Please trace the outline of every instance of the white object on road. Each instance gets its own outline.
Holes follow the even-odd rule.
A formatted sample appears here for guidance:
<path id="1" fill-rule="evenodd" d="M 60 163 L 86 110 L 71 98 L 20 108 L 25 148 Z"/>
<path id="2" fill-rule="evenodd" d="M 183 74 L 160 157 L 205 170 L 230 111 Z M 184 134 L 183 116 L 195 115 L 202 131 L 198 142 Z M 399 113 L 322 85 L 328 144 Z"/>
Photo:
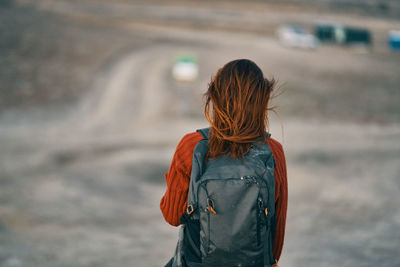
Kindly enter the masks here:
<path id="1" fill-rule="evenodd" d="M 292 25 L 285 25 L 280 27 L 279 28 L 277 32 L 278 36 L 278 37 L 281 43 L 286 47 L 301 48 L 316 49 L 319 45 L 319 40 L 313 35 L 307 32 L 303 27 Z"/>
<path id="2" fill-rule="evenodd" d="M 192 82 L 198 78 L 199 72 L 199 68 L 197 63 L 195 59 L 190 57 L 180 57 L 174 64 L 172 70 L 172 75 L 175 80 L 181 82 Z"/>

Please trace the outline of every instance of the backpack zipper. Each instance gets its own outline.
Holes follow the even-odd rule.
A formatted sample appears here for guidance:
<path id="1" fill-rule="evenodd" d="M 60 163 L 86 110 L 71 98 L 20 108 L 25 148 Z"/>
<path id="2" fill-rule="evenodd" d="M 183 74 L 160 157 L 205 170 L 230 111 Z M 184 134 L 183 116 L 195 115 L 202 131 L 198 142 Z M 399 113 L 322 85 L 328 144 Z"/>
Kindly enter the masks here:
<path id="1" fill-rule="evenodd" d="M 257 200 L 258 205 L 257 220 L 257 227 L 256 225 L 257 231 L 257 245 L 259 246 L 261 242 L 261 220 L 263 213 L 263 202 L 261 197 L 259 196 Z"/>
<path id="2" fill-rule="evenodd" d="M 207 188 L 205 184 L 210 181 L 221 181 L 236 180 L 240 180 L 244 181 L 247 185 L 254 184 L 258 186 L 260 185 L 260 181 L 265 184 L 266 188 L 267 188 L 267 192 L 269 192 L 269 188 L 267 182 L 263 179 L 258 177 L 252 176 L 241 176 L 240 178 L 236 178 L 218 179 L 209 179 L 202 181 L 197 189 L 197 197 L 200 187 L 203 187 L 206 193 L 207 199 L 207 211 L 212 213 L 212 214 L 216 215 L 216 213 L 213 200 L 209 196 Z"/>
<path id="3" fill-rule="evenodd" d="M 221 181 L 238 180 L 242 180 L 247 184 L 253 184 L 260 185 L 260 181 L 265 184 L 266 187 L 268 192 L 269 192 L 269 187 L 267 182 L 263 179 L 258 177 L 252 176 L 242 176 L 239 178 L 235 178 L 217 179 L 211 179 L 203 180 L 199 185 L 197 189 L 197 197 L 200 187 L 202 187 L 205 189 L 207 197 L 208 199 L 209 195 L 205 184 L 206 183 L 210 181 Z"/>

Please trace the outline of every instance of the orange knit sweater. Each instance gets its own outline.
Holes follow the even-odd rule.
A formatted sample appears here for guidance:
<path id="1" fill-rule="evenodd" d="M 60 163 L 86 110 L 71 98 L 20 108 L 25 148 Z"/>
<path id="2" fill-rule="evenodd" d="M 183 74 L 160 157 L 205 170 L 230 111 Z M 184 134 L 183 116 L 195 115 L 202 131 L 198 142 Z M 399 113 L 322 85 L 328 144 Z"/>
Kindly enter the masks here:
<path id="1" fill-rule="evenodd" d="M 177 147 L 168 172 L 164 175 L 167 185 L 167 189 L 160 203 L 160 207 L 165 220 L 170 224 L 177 227 L 187 204 L 188 190 L 191 173 L 193 151 L 196 145 L 203 137 L 200 132 L 194 132 L 185 135 L 179 143 Z M 280 143 L 272 138 L 268 138 L 267 142 L 271 149 L 276 163 L 274 171 L 275 175 L 276 225 L 276 232 L 274 241 L 273 254 L 275 259 L 279 260 L 283 246 L 285 230 L 287 208 L 288 194 L 287 180 L 286 163 L 283 149 Z"/>

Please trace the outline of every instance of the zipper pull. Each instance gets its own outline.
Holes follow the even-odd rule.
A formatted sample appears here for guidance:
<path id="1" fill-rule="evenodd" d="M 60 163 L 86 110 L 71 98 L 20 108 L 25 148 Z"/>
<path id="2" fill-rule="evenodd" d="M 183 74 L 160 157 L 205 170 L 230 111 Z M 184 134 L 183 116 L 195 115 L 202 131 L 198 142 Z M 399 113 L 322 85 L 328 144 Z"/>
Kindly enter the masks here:
<path id="1" fill-rule="evenodd" d="M 263 208 L 263 202 L 261 198 L 259 196 L 258 201 L 258 206 L 261 211 Z"/>
<path id="2" fill-rule="evenodd" d="M 258 202 L 259 212 L 261 215 L 264 211 L 266 217 L 268 217 L 268 210 L 267 206 L 264 210 L 264 207 L 262 198 L 258 198 Z"/>
<path id="3" fill-rule="evenodd" d="M 264 207 L 263 203 L 262 198 L 259 197 L 258 200 L 258 204 L 259 212 L 260 216 L 263 212 L 263 208 L 264 210 L 263 205 Z"/>
<path id="4" fill-rule="evenodd" d="M 212 199 L 211 198 L 207 198 L 207 202 L 208 206 L 207 208 L 212 214 L 216 215 L 216 211 L 214 209 L 214 203 Z"/>

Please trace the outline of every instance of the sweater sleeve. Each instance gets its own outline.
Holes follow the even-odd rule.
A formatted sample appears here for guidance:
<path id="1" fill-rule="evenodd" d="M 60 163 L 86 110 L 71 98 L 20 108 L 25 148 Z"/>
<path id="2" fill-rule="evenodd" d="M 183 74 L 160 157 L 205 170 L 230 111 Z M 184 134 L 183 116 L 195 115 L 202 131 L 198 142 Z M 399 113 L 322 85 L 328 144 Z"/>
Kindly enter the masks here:
<path id="1" fill-rule="evenodd" d="M 201 133 L 193 132 L 185 135 L 181 140 L 176 149 L 168 172 L 164 175 L 167 186 L 167 190 L 161 200 L 160 204 L 160 208 L 165 219 L 168 223 L 174 226 L 178 226 L 180 223 L 180 219 L 187 205 L 187 197 L 192 165 L 192 157 L 195 146 L 202 138 Z"/>
<path id="2" fill-rule="evenodd" d="M 277 141 L 271 138 L 270 137 L 267 141 L 272 151 L 276 164 L 274 171 L 275 179 L 275 196 L 276 228 L 276 232 L 274 240 L 273 251 L 273 255 L 277 262 L 280 258 L 283 246 L 284 240 L 286 220 L 288 197 L 288 188 L 287 179 L 286 162 L 284 152 L 281 144 Z"/>

